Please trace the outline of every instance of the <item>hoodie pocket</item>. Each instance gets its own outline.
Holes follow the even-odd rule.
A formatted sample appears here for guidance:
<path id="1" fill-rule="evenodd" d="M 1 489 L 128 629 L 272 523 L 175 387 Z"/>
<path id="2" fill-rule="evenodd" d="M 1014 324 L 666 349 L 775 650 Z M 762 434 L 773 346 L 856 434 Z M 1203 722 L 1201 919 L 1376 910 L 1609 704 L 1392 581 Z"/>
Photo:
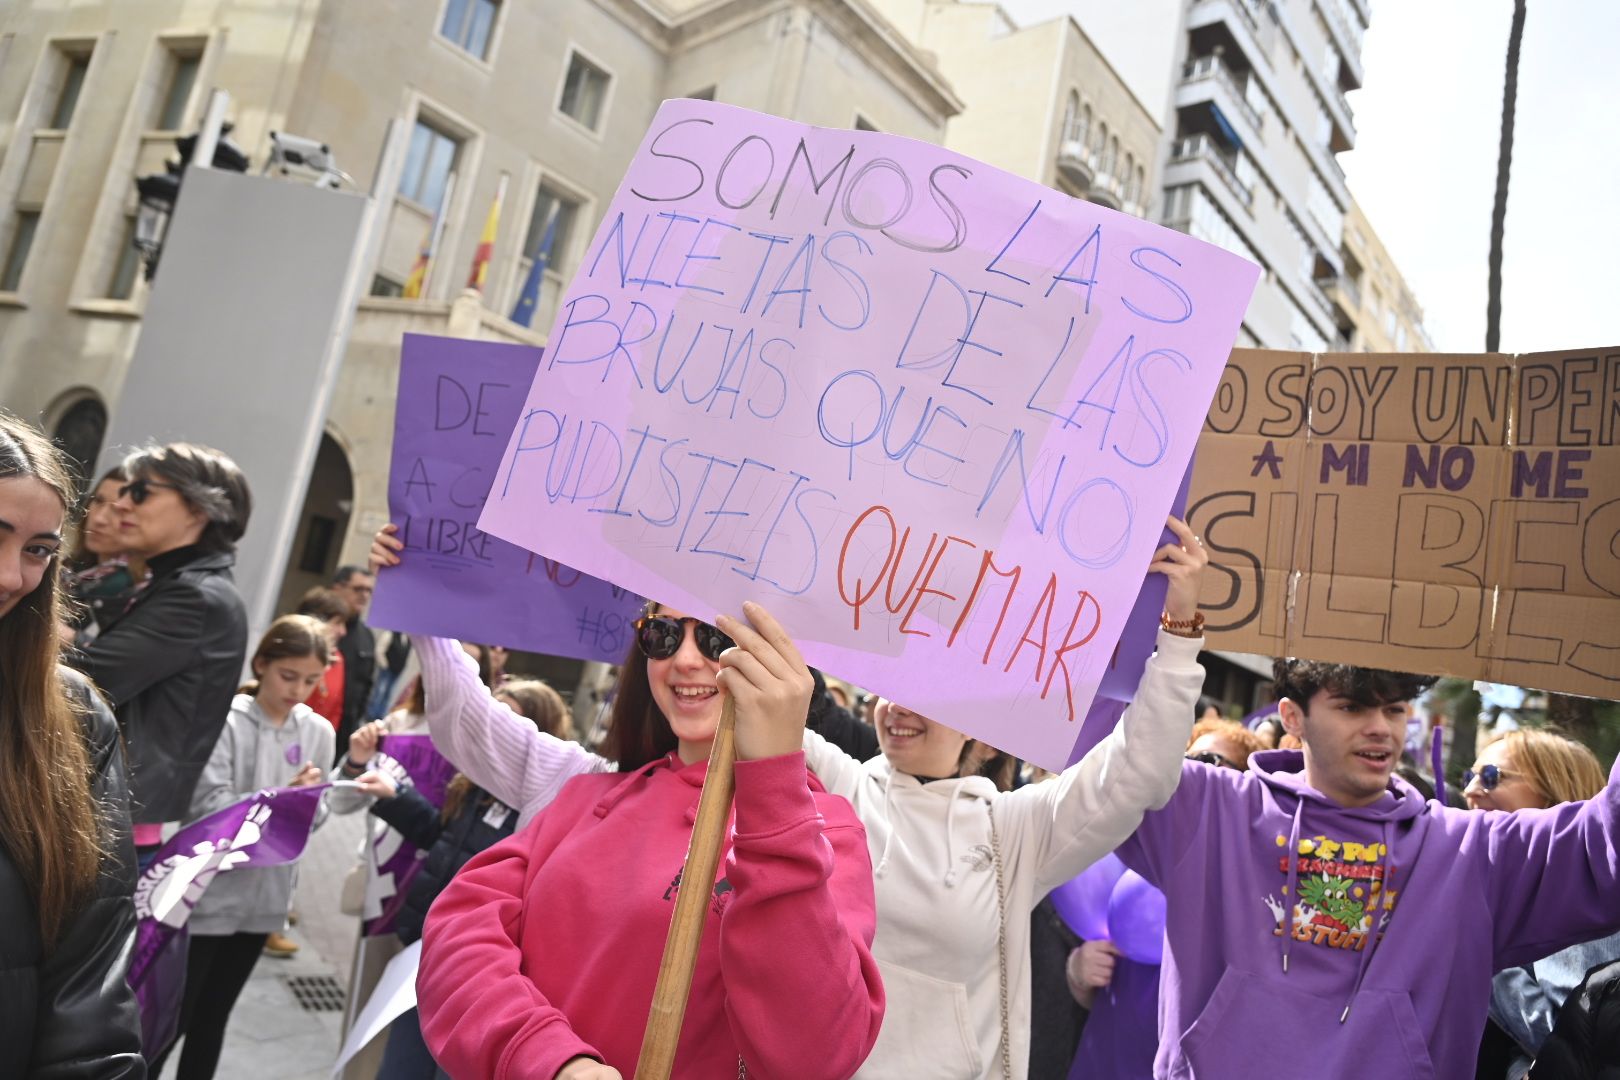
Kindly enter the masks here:
<path id="1" fill-rule="evenodd" d="M 875 1080 L 926 1077 L 942 1080 L 979 1080 L 984 1072 L 965 987 L 886 962 L 880 966 L 887 1003 L 877 1042 L 859 1076 Z"/>
<path id="2" fill-rule="evenodd" d="M 1433 1080 L 1435 1075 L 1422 1029 L 1406 992 L 1362 988 L 1343 1023 L 1345 999 L 1320 997 L 1290 984 L 1285 976 L 1264 977 L 1228 968 L 1196 1021 L 1184 1032 L 1171 1072 L 1172 1080 L 1201 1080 L 1212 1077 L 1289 1075 L 1290 1061 L 1318 1076 L 1374 1075 L 1405 1080 Z M 1256 1032 L 1270 1033 L 1257 1039 Z"/>

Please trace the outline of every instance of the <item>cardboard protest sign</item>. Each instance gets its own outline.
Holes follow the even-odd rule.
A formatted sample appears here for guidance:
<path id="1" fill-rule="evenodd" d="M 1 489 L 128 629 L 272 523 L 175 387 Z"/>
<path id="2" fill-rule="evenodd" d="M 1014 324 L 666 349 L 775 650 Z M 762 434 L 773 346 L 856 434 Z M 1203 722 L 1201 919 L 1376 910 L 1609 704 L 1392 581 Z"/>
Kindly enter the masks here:
<path id="1" fill-rule="evenodd" d="M 935 146 L 868 132 L 828 131 L 703 101 L 663 104 L 562 303 L 543 362 L 479 520 L 479 528 L 700 616 L 758 599 L 785 621 L 811 661 L 1041 764 L 1062 767 L 1130 609 L 1258 274 L 1253 264 L 1192 238 L 1067 197 Z"/>
<path id="2" fill-rule="evenodd" d="M 402 348 L 389 493 L 390 514 L 406 547 L 401 565 L 380 575 L 368 621 L 390 629 L 493 643 L 537 653 L 616 663 L 623 659 L 641 599 L 625 590 L 485 534 L 475 524 L 508 436 L 515 426 L 543 352 L 535 347 L 407 334 Z"/>
<path id="3" fill-rule="evenodd" d="M 128 977 L 141 1009 L 142 1043 L 150 1060 L 175 1038 L 185 981 L 187 921 L 217 874 L 244 867 L 281 865 L 298 859 L 306 847 L 322 797 L 332 783 L 307 787 L 266 789 L 186 825 L 157 851 L 137 880 L 133 901 L 139 921 Z"/>
<path id="4" fill-rule="evenodd" d="M 1620 691 L 1620 348 L 1522 355 L 1324 354 L 1236 350 L 1220 385 L 1200 443 L 1188 520 L 1204 536 L 1214 561 L 1204 597 L 1213 647 L 1466 677 L 1611 698 Z"/>

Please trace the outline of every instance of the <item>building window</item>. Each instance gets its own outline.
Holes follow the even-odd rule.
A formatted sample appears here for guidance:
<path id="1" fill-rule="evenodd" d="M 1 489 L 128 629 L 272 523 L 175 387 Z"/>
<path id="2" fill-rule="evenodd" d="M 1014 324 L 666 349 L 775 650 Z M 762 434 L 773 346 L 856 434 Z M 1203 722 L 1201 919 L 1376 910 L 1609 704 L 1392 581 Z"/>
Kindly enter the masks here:
<path id="1" fill-rule="evenodd" d="M 179 131 L 186 120 L 186 111 L 197 76 L 200 63 L 200 53 L 184 54 L 172 53 L 170 74 L 159 112 L 156 128 L 163 131 Z"/>
<path id="2" fill-rule="evenodd" d="M 374 297 L 380 297 L 399 298 L 403 296 L 403 284 L 379 273 L 374 278 L 369 294 Z"/>
<path id="3" fill-rule="evenodd" d="M 1126 202 L 1134 205 L 1140 193 L 1137 184 L 1137 172 L 1133 153 L 1126 152 L 1123 178 L 1124 186 L 1124 198 Z"/>
<path id="4" fill-rule="evenodd" d="M 66 411 L 56 425 L 53 440 L 69 460 L 81 494 L 88 490 L 96 461 L 103 444 L 108 418 L 106 407 L 96 398 L 86 398 L 77 402 Z"/>
<path id="5" fill-rule="evenodd" d="M 561 256 L 568 254 L 582 205 L 578 200 L 541 182 L 537 192 L 522 251 L 521 277 L 526 276 L 545 239 L 548 225 L 555 216 L 555 227 L 550 248 L 547 254 L 548 268 L 556 270 Z"/>
<path id="6" fill-rule="evenodd" d="M 71 123 L 89 65 L 89 54 L 66 55 L 66 68 L 64 72 L 62 86 L 58 94 L 50 125 L 52 129 L 65 131 Z"/>
<path id="7" fill-rule="evenodd" d="M 418 119 L 414 129 L 401 179 L 399 194 L 433 211 L 437 211 L 441 204 L 449 175 L 455 166 L 459 148 L 459 141 L 422 120 Z"/>
<path id="8" fill-rule="evenodd" d="M 716 100 L 717 87 L 713 85 L 690 93 L 685 96 L 692 100 L 712 101 Z"/>
<path id="9" fill-rule="evenodd" d="M 13 235 L 3 266 L 0 270 L 0 292 L 13 292 L 17 291 L 31 248 L 40 218 L 39 211 L 17 211 Z"/>
<path id="10" fill-rule="evenodd" d="M 131 215 L 126 217 L 121 232 L 121 243 L 117 251 L 113 271 L 106 294 L 109 299 L 128 300 L 133 296 L 135 284 L 140 263 L 139 254 L 134 246 L 135 217 Z"/>
<path id="11" fill-rule="evenodd" d="M 880 130 L 874 124 L 861 115 L 857 113 L 854 124 L 854 130 L 860 131 L 877 132 Z"/>
<path id="12" fill-rule="evenodd" d="M 479 59 L 486 59 L 492 30 L 499 8 L 498 0 L 449 0 L 439 31 L 440 35 Z"/>
<path id="13" fill-rule="evenodd" d="M 571 55 L 559 105 L 559 110 L 593 131 L 597 130 L 601 120 L 611 76 L 576 52 Z"/>

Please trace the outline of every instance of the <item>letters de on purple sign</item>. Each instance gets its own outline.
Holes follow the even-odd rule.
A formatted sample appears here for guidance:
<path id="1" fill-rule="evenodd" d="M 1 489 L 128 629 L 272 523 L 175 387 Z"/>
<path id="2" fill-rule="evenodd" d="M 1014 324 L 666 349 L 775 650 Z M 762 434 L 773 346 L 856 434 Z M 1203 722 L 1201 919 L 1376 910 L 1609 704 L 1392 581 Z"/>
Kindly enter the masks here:
<path id="1" fill-rule="evenodd" d="M 1193 238 L 1065 196 L 932 145 L 873 133 L 824 130 L 712 103 L 674 100 L 661 107 L 563 301 L 539 372 L 501 463 L 479 526 L 502 537 L 700 616 L 758 599 L 784 620 L 811 662 L 1037 763 L 1059 768 L 1068 757 L 1139 588 L 1257 277 L 1257 266 Z"/>
<path id="2" fill-rule="evenodd" d="M 380 574 L 368 621 L 395 630 L 494 643 L 537 653 L 617 663 L 623 659 L 641 598 L 625 590 L 483 533 L 476 521 L 543 351 L 535 347 L 407 334 L 402 349 L 389 492 L 390 515 L 405 546 L 401 565 Z"/>

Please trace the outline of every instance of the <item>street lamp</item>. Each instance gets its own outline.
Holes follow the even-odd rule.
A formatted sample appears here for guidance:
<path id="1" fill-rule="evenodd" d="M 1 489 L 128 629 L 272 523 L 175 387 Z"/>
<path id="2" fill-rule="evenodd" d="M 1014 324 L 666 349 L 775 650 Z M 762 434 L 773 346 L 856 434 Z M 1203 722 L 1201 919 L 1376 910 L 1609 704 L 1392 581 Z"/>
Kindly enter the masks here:
<path id="1" fill-rule="evenodd" d="M 169 217 L 172 213 L 179 189 L 178 169 L 169 162 L 167 172 L 138 178 L 136 182 L 139 199 L 134 232 L 134 246 L 143 258 L 146 280 L 151 281 L 155 274 Z"/>
<path id="2" fill-rule="evenodd" d="M 146 281 L 154 279 L 168 222 L 176 204 L 184 174 L 196 150 L 200 133 L 175 138 L 179 159 L 165 161 L 165 172 L 136 178 L 138 203 L 133 244 L 144 260 Z M 248 157 L 228 136 L 234 125 L 224 120 L 209 163 L 212 168 L 245 173 L 249 163 Z"/>

